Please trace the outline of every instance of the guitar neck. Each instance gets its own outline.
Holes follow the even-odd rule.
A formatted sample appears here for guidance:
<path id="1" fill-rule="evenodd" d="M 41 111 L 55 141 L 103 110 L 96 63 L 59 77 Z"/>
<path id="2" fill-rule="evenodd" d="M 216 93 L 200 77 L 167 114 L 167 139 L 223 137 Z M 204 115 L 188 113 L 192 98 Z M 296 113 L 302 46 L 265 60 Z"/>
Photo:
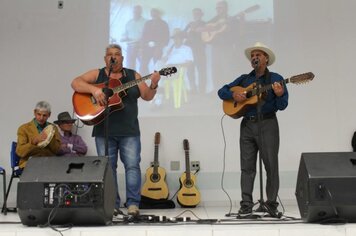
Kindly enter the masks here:
<path id="1" fill-rule="evenodd" d="M 247 97 L 251 97 L 257 95 L 257 92 L 261 93 L 260 94 L 265 92 L 271 89 L 273 85 L 274 84 L 269 84 L 267 85 L 266 85 L 258 89 L 256 88 L 248 92 Z M 290 82 L 290 78 L 286 79 L 285 79 L 281 81 L 278 82 L 282 85 L 286 84 Z"/>
<path id="2" fill-rule="evenodd" d="M 189 180 L 191 179 L 190 166 L 189 150 L 185 150 L 185 157 L 186 173 L 186 179 Z"/>
<path id="3" fill-rule="evenodd" d="M 158 144 L 155 144 L 154 156 L 153 169 L 153 174 L 157 174 L 158 172 L 159 163 L 158 160 Z"/>
<path id="4" fill-rule="evenodd" d="M 141 77 L 140 79 L 136 79 L 125 83 L 121 85 L 114 88 L 113 87 L 113 91 L 114 93 L 118 93 L 127 89 L 133 87 L 142 82 L 148 79 L 149 79 L 152 74 L 148 74 L 148 75 Z"/>

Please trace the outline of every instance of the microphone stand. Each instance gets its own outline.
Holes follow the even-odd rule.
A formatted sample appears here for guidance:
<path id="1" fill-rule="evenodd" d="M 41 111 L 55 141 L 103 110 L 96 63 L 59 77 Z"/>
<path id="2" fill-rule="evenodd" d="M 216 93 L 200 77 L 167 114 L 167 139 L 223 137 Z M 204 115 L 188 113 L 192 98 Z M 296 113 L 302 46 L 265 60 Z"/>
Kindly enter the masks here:
<path id="1" fill-rule="evenodd" d="M 264 191 L 263 184 L 263 170 L 262 166 L 263 164 L 262 160 L 262 156 L 264 153 L 262 129 L 262 101 L 261 96 L 263 91 L 261 91 L 261 87 L 262 87 L 261 81 L 257 76 L 257 72 L 259 64 L 258 60 L 254 63 L 255 69 L 256 86 L 257 104 L 257 114 L 258 138 L 258 142 L 260 143 L 259 148 L 259 169 L 260 191 L 260 195 L 259 204 L 260 204 L 258 208 L 259 209 L 263 212 L 267 212 L 270 216 L 274 217 L 278 217 L 278 215 L 269 208 L 264 200 L 264 196 L 263 191 Z"/>
<path id="2" fill-rule="evenodd" d="M 109 158 L 109 149 L 108 145 L 109 135 L 109 116 L 110 112 L 109 107 L 109 85 L 110 76 L 112 72 L 115 61 L 113 58 L 111 58 L 110 63 L 110 65 L 108 75 L 108 79 L 106 80 L 104 90 L 106 102 L 105 103 L 105 118 L 106 116 L 104 123 L 105 144 L 105 157 Z"/>

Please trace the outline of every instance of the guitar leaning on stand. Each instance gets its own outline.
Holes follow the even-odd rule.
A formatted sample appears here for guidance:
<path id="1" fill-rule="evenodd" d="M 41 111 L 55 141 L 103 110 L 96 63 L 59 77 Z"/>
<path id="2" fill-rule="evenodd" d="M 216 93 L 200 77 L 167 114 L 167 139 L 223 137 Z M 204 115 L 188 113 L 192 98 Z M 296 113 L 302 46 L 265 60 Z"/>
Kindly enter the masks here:
<path id="1" fill-rule="evenodd" d="M 183 145 L 185 152 L 185 159 L 186 169 L 185 173 L 182 174 L 180 178 L 180 189 L 178 190 L 177 197 L 177 202 L 183 207 L 191 207 L 191 208 L 195 207 L 200 203 L 201 197 L 200 193 L 196 186 L 196 176 L 191 174 L 190 169 L 189 148 L 189 143 L 187 139 L 183 139 Z"/>
<path id="2" fill-rule="evenodd" d="M 156 131 L 155 135 L 154 146 L 155 146 L 153 167 L 149 167 L 146 171 L 146 180 L 141 190 L 141 195 L 147 197 L 151 199 L 161 200 L 162 199 L 168 199 L 169 193 L 168 187 L 166 182 L 165 181 L 166 177 L 166 173 L 165 169 L 159 166 L 158 157 L 158 148 L 160 141 L 160 133 Z"/>

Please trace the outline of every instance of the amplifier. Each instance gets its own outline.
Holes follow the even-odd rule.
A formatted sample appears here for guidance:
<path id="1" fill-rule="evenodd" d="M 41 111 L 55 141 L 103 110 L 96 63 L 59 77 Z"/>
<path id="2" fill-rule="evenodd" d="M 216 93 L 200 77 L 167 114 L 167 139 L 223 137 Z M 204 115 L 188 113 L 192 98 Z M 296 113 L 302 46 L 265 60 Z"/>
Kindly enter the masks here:
<path id="1" fill-rule="evenodd" d="M 17 202 L 18 211 L 22 224 L 32 226 L 50 224 L 97 225 L 106 225 L 111 223 L 115 204 L 115 185 L 112 170 L 110 163 L 106 157 L 90 156 L 92 157 L 34 157 L 30 158 L 20 178 L 18 185 Z"/>

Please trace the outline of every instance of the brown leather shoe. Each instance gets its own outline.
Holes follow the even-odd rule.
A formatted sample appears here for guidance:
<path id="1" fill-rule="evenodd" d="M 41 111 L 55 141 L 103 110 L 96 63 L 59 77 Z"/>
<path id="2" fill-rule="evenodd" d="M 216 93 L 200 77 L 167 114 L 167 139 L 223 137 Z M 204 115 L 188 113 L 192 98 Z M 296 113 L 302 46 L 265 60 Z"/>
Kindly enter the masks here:
<path id="1" fill-rule="evenodd" d="M 128 215 L 136 216 L 139 215 L 139 210 L 138 206 L 134 205 L 130 205 L 128 208 Z"/>

